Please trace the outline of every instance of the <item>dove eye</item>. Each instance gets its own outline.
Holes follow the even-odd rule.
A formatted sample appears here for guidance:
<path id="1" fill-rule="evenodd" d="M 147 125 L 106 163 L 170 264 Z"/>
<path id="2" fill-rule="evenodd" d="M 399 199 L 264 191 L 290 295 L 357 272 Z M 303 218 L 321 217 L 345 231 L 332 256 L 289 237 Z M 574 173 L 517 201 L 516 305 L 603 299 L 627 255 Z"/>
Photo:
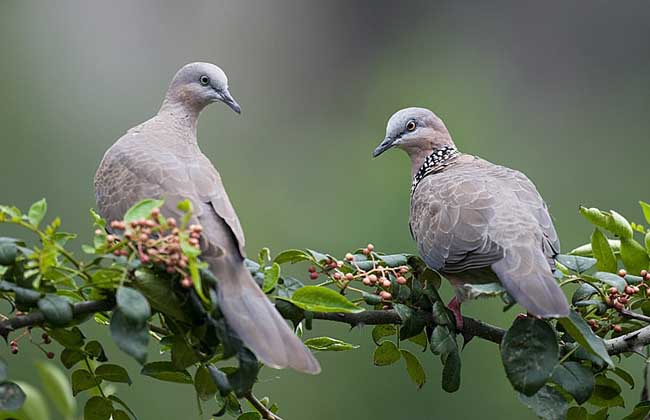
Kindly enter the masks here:
<path id="1" fill-rule="evenodd" d="M 416 127 L 416 122 L 413 120 L 411 120 L 407 122 L 406 126 L 406 130 L 410 132 L 414 131 Z"/>
<path id="2" fill-rule="evenodd" d="M 202 76 L 201 76 L 199 80 L 201 84 L 201 85 L 206 86 L 208 85 L 210 80 L 208 76 L 204 75 Z"/>

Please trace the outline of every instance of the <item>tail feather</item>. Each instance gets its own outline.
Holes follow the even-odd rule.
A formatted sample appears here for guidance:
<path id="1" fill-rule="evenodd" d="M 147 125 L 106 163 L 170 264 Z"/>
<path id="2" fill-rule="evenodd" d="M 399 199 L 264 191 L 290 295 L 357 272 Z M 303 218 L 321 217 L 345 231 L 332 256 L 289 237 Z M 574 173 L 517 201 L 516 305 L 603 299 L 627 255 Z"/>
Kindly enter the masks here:
<path id="1" fill-rule="evenodd" d="M 505 257 L 492 265 L 492 269 L 496 273 L 505 289 L 517 302 L 532 314 L 538 316 L 546 318 L 558 318 L 568 316 L 570 309 L 566 297 L 559 286 L 542 251 L 523 247 L 512 247 L 506 251 Z"/>
<path id="2" fill-rule="evenodd" d="M 219 273 L 215 273 L 219 280 L 219 302 L 220 308 L 230 326 L 263 363 L 276 369 L 289 368 L 311 374 L 318 374 L 321 369 L 317 360 L 294 333 L 254 280 L 242 262 L 235 262 L 231 264 L 220 264 Z"/>

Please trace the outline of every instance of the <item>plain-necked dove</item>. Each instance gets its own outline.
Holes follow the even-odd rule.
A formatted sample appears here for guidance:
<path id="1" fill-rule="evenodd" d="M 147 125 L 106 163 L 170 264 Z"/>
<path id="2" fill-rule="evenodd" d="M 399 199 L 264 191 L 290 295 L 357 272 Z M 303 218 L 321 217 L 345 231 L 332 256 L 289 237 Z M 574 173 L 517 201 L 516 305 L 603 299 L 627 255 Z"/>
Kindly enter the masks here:
<path id="1" fill-rule="evenodd" d="M 106 152 L 95 177 L 95 185 L 97 204 L 101 215 L 109 221 L 121 219 L 130 206 L 146 198 L 165 198 L 162 214 L 178 216 L 177 203 L 186 198 L 194 205 L 193 222 L 203 225 L 202 258 L 219 281 L 218 287 L 220 308 L 228 323 L 245 343 L 266 365 L 276 368 L 290 367 L 300 371 L 314 374 L 320 371 L 319 363 L 290 328 L 253 279 L 244 264 L 244 235 L 240 223 L 222 183 L 220 175 L 198 146 L 196 134 L 198 117 L 203 108 L 216 101 L 223 102 L 239 114 L 241 109 L 229 92 L 226 74 L 218 67 L 208 63 L 192 63 L 181 68 L 173 78 L 158 114 L 149 120 L 131 129 Z"/>
<path id="2" fill-rule="evenodd" d="M 403 149 L 410 157 L 412 165 L 410 228 L 420 253 L 427 265 L 443 274 L 455 286 L 456 298 L 451 306 L 460 321 L 459 304 L 468 296 L 463 285 L 498 281 L 516 301 L 533 315 L 544 317 L 563 317 L 568 315 L 569 307 L 566 298 L 553 276 L 554 260 L 560 249 L 560 243 L 545 203 L 531 181 L 522 173 L 458 151 L 444 123 L 427 108 L 406 108 L 395 113 L 388 122 L 385 139 L 373 152 L 373 158 L 393 147 Z"/>

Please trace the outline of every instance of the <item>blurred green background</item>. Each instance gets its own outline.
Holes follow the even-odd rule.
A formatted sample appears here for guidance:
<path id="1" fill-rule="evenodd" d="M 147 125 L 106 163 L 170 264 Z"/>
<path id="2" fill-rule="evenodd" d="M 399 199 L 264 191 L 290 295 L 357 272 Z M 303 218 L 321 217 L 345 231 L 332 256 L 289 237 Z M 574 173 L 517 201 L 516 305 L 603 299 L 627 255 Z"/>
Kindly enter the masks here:
<path id="1" fill-rule="evenodd" d="M 231 90 L 244 109 L 240 117 L 218 104 L 203 113 L 199 129 L 200 146 L 219 169 L 245 229 L 250 256 L 266 245 L 276 252 L 289 247 L 308 247 L 340 254 L 370 242 L 384 252 L 415 251 L 408 229 L 409 165 L 405 154 L 395 152 L 372 162 L 370 152 L 383 137 L 386 121 L 394 111 L 407 106 L 429 107 L 442 116 L 461 150 L 523 171 L 534 181 L 550 206 L 566 251 L 586 241 L 592 228 L 576 213 L 579 204 L 618 209 L 632 220 L 642 220 L 636 200 L 649 199 L 647 190 L 650 95 L 650 3 L 638 1 L 496 2 L 370 1 L 164 1 L 63 2 L 3 0 L 0 9 L 0 202 L 24 207 L 42 197 L 47 197 L 51 215 L 61 215 L 65 230 L 83 232 L 76 246 L 88 240 L 92 229 L 88 209 L 94 205 L 92 178 L 104 151 L 128 129 L 155 114 L 171 76 L 185 63 L 199 60 L 217 63 L 229 74 Z M 318 355 L 324 373 L 316 377 L 264 369 L 258 392 L 278 401 L 285 419 L 420 419 L 503 418 L 532 418 L 506 380 L 496 346 L 475 340 L 464 351 L 461 391 L 448 395 L 439 388 L 440 362 L 430 353 L 423 354 L 429 382 L 417 392 L 400 364 L 383 368 L 372 367 L 370 329 L 353 330 L 316 321 L 314 334 L 329 334 L 362 346 L 355 352 Z M 109 345 L 108 355 L 130 366 L 135 382 L 119 392 L 142 419 L 198 418 L 193 388 L 137 376 L 138 365 Z M 32 360 L 45 357 L 28 345 L 15 357 L 2 345 L 0 355 L 10 362 L 12 377 L 37 384 Z M 502 314 L 499 302 L 486 300 L 465 305 L 466 313 L 507 327 L 517 311 Z M 88 323 L 84 328 L 89 337 L 107 338 L 107 330 Z M 625 363 L 640 376 L 642 360 Z M 151 360 L 161 357 L 152 349 Z"/>

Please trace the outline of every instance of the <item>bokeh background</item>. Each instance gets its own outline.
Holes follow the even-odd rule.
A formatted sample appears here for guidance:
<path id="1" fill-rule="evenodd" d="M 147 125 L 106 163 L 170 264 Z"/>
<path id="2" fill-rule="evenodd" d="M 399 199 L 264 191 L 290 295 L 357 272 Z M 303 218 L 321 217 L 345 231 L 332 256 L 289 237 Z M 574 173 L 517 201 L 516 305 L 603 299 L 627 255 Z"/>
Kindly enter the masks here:
<path id="1" fill-rule="evenodd" d="M 88 240 L 92 229 L 88 209 L 95 205 L 91 179 L 104 151 L 129 128 L 155 114 L 170 78 L 181 65 L 196 60 L 215 62 L 229 74 L 231 90 L 244 109 L 240 117 L 218 104 L 203 113 L 199 128 L 200 146 L 219 168 L 247 234 L 249 255 L 266 245 L 276 252 L 288 247 L 308 247 L 340 254 L 372 241 L 381 252 L 415 251 L 408 232 L 409 165 L 405 155 L 394 151 L 373 162 L 369 153 L 383 137 L 386 121 L 394 111 L 407 106 L 430 107 L 445 120 L 458 146 L 464 151 L 522 170 L 534 181 L 549 204 L 566 251 L 586 241 L 591 229 L 576 211 L 579 204 L 618 209 L 632 220 L 642 220 L 636 200 L 649 198 L 647 188 L 650 117 L 650 4 L 646 2 L 412 1 L 165 1 L 64 2 L 3 0 L 0 11 L 0 202 L 25 207 L 42 196 L 48 199 L 51 215 L 61 215 L 66 230 L 82 232 L 76 246 Z M 429 382 L 417 392 L 400 364 L 382 368 L 372 367 L 370 329 L 353 330 L 316 321 L 314 334 L 329 334 L 362 346 L 354 352 L 318 355 L 324 370 L 318 378 L 264 369 L 258 392 L 278 401 L 285 419 L 437 419 L 533 417 L 517 399 L 505 377 L 496 346 L 475 340 L 463 352 L 462 390 L 450 395 L 440 390 L 440 361 L 430 353 L 422 354 Z M 130 367 L 135 383 L 118 391 L 143 419 L 199 418 L 192 388 L 139 377 L 137 364 L 109 345 L 109 355 Z M 12 377 L 38 384 L 32 362 L 44 356 L 33 349 L 11 357 L 6 346 L 0 346 L 0 355 L 10 362 Z M 502 314 L 499 302 L 486 300 L 465 305 L 466 313 L 507 327 L 516 312 Z M 106 339 L 108 331 L 87 323 L 86 335 Z M 640 377 L 642 359 L 625 362 Z"/>

